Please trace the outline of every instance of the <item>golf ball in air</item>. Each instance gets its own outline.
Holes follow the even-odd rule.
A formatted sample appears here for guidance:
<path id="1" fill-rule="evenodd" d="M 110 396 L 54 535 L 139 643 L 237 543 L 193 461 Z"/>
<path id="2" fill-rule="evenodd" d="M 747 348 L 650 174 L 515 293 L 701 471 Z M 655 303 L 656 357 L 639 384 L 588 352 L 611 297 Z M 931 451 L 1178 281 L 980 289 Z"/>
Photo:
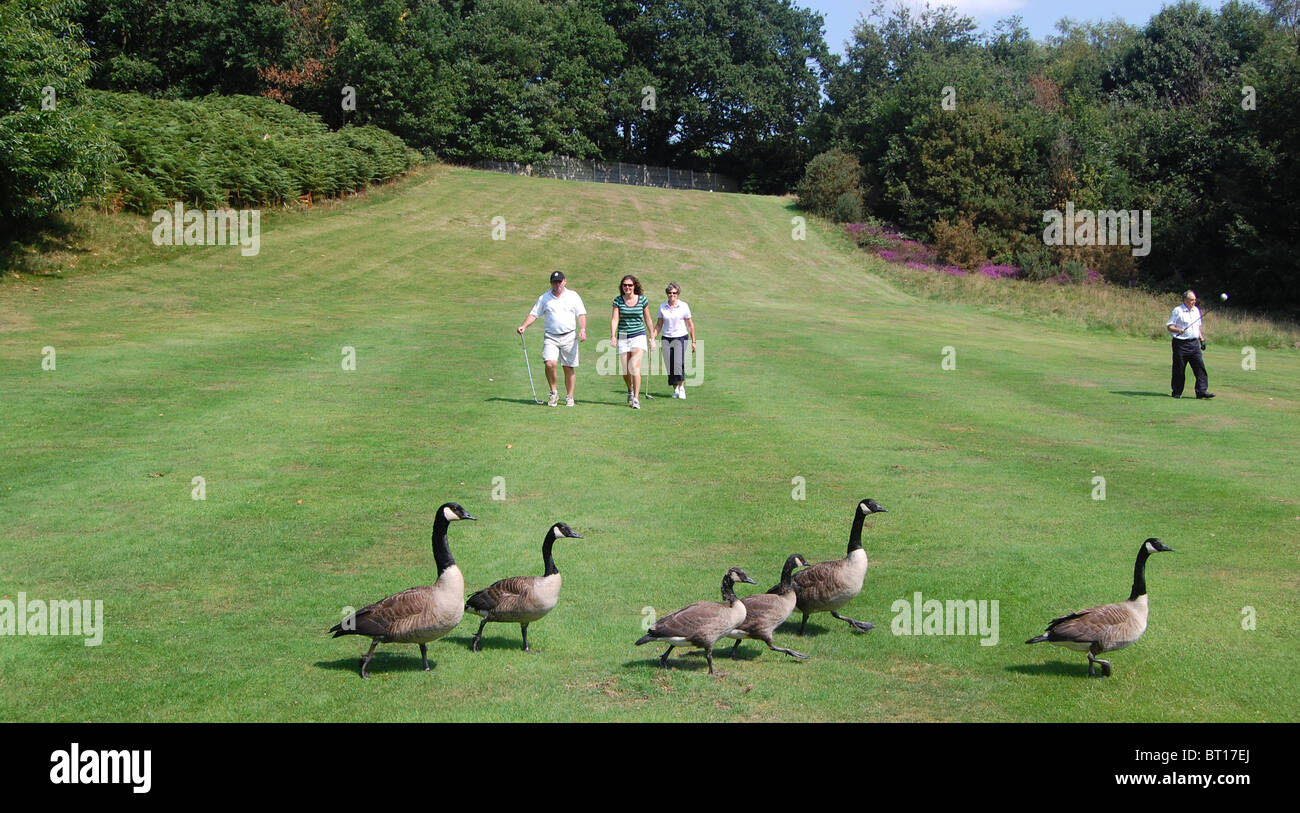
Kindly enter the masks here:
<path id="1" fill-rule="evenodd" d="M 1227 301 L 1229 297 L 1227 293 L 1221 293 L 1219 298 L 1223 301 Z"/>

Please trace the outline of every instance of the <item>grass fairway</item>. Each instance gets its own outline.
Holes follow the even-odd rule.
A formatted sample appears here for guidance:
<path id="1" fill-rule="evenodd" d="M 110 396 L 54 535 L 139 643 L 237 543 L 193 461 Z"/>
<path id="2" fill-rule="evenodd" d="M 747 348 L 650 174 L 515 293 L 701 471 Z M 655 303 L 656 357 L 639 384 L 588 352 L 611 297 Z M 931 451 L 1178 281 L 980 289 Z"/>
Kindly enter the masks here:
<path id="1" fill-rule="evenodd" d="M 672 721 L 781 720 L 1297 721 L 1298 648 L 1292 620 L 1298 583 L 1300 360 L 1293 350 L 1259 350 L 1256 371 L 1242 370 L 1240 347 L 1212 345 L 1206 357 L 1216 401 L 1168 398 L 1168 343 L 1026 322 L 957 302 L 941 305 L 905 294 L 881 267 L 814 222 L 803 241 L 791 240 L 793 209 L 781 199 L 558 182 L 435 167 L 396 187 L 332 209 L 264 218 L 260 255 L 244 259 L 236 248 L 158 248 L 125 269 L 0 284 L 0 526 L 0 596 L 104 601 L 103 644 L 88 648 L 79 637 L 0 637 L 0 719 L 51 721 Z M 661 647 L 633 647 L 646 616 L 717 596 L 723 571 L 739 564 L 767 589 L 792 551 L 817 561 L 843 556 L 855 504 L 873 496 L 891 512 L 870 520 L 863 541 L 872 561 L 863 592 L 844 611 L 878 626 L 865 636 L 822 614 L 801 640 L 787 622 L 776 642 L 812 655 L 802 663 L 746 641 L 739 661 L 717 658 L 726 678 L 710 679 L 702 656 L 675 651 L 671 672 L 656 668 Z M 480 520 L 450 526 L 451 547 L 472 591 L 509 575 L 541 574 L 540 540 L 551 522 L 565 520 L 586 538 L 554 546 L 565 587 L 555 612 L 529 629 L 534 655 L 521 652 L 517 625 L 489 624 L 481 653 L 469 652 L 476 616 L 429 648 L 435 670 L 422 674 L 416 646 L 381 645 L 363 682 L 355 671 L 367 640 L 326 636 L 343 611 L 435 577 L 429 537 L 435 507 L 454 499 Z M 677 402 L 659 378 L 640 412 L 628 410 L 620 377 L 597 375 L 617 280 L 636 272 L 657 306 L 671 278 L 697 314 L 702 382 Z M 574 409 L 534 406 L 515 329 L 558 266 L 591 311 Z M 1178 551 L 1150 559 L 1151 626 L 1139 644 L 1113 655 L 1114 677 L 1090 681 L 1084 654 L 1023 642 L 1066 611 L 1127 598 L 1138 544 L 1155 535 Z M 924 599 L 998 601 L 1000 637 L 892 635 L 894 601 Z M 539 393 L 544 390 L 538 324 L 526 336 Z M 505 218 L 506 239 L 491 240 L 494 217 Z M 344 347 L 355 348 L 355 370 L 343 369 Z"/>

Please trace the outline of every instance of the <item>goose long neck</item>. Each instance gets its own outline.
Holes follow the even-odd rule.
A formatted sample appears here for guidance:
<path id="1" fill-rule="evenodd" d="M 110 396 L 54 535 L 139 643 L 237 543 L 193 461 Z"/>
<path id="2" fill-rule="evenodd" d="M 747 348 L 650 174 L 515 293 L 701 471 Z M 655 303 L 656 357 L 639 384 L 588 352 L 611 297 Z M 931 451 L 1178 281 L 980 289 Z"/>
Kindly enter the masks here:
<path id="1" fill-rule="evenodd" d="M 854 521 L 852 527 L 847 552 L 850 554 L 854 551 L 862 548 L 861 540 L 866 514 L 859 510 L 855 514 Z"/>
<path id="2" fill-rule="evenodd" d="M 554 534 L 548 531 L 542 549 L 542 553 L 544 564 L 544 575 L 547 576 L 558 574 L 558 569 L 554 561 L 552 554 L 552 550 L 555 539 Z"/>
<path id="3" fill-rule="evenodd" d="M 788 561 L 783 568 L 780 582 L 772 592 L 778 595 L 783 595 L 791 590 L 793 586 L 793 572 L 797 565 L 793 562 Z"/>
<path id="4" fill-rule="evenodd" d="M 432 533 L 432 546 L 438 573 L 440 574 L 456 563 L 449 548 L 447 531 L 450 522 L 440 514 L 435 521 Z"/>
<path id="5" fill-rule="evenodd" d="M 1146 594 L 1147 590 L 1145 580 L 1145 566 L 1150 553 L 1145 544 L 1140 550 L 1135 563 L 1133 585 L 1129 601 L 1134 601 L 1141 596 Z"/>
<path id="6" fill-rule="evenodd" d="M 735 604 L 738 599 L 734 591 L 734 582 L 729 573 L 722 581 L 721 592 L 725 603 L 730 604 Z"/>

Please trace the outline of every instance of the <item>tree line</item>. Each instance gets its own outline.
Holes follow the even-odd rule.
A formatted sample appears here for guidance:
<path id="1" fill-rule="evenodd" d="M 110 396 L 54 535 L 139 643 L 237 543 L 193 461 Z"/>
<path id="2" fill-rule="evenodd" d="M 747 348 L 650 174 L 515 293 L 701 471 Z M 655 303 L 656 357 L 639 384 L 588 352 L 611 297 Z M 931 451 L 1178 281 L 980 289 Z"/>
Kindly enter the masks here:
<path id="1" fill-rule="evenodd" d="M 181 100 L 213 94 L 263 96 L 318 116 L 331 129 L 372 124 L 441 161 L 466 162 L 484 158 L 525 162 L 557 154 L 725 172 L 751 193 L 794 192 L 815 157 L 851 175 L 823 211 L 842 220 L 880 218 L 957 255 L 1034 267 L 1074 263 L 1154 286 L 1207 285 L 1232 290 L 1234 303 L 1300 306 L 1294 254 L 1300 227 L 1289 211 L 1300 176 L 1300 115 L 1292 97 L 1300 83 L 1299 0 L 1232 1 L 1215 12 L 1188 1 L 1166 7 L 1145 24 L 1060 22 L 1056 35 L 1035 41 L 1015 17 L 980 36 L 973 20 L 946 8 L 877 7 L 856 26 L 842 56 L 829 54 L 819 14 L 784 0 L 420 0 L 12 0 L 0 7 L 0 215 L 35 214 L 71 204 L 95 176 L 95 167 L 78 165 L 103 135 L 74 115 L 42 110 L 44 88 L 73 103 L 83 88 Z M 1144 256 L 1100 246 L 1045 246 L 1042 213 L 1068 205 L 1077 210 L 1151 212 L 1151 251 Z"/>

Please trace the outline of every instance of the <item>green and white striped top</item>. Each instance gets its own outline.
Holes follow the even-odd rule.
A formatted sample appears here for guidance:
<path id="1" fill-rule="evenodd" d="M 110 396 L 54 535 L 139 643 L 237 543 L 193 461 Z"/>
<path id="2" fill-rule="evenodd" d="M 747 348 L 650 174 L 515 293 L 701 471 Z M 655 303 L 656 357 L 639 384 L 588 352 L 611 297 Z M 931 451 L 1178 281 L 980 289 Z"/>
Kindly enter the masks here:
<path id="1" fill-rule="evenodd" d="M 650 305 L 650 299 L 642 294 L 634 305 L 626 304 L 621 294 L 613 299 L 613 306 L 618 309 L 619 315 L 618 333 L 629 337 L 643 334 L 647 331 L 644 317 L 644 309 Z"/>

